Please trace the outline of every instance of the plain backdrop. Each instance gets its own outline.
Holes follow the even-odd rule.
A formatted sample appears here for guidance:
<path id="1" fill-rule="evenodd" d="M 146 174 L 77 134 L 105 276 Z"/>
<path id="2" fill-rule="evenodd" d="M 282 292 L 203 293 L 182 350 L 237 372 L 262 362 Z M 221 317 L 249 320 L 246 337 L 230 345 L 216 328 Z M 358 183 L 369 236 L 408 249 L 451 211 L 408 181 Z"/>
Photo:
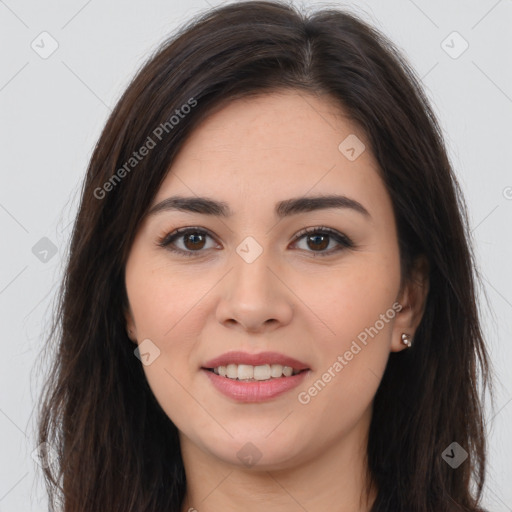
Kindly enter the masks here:
<path id="1" fill-rule="evenodd" d="M 71 0 L 67 2 L 0 0 L 0 150 L 0 226 L 1 230 L 0 307 L 2 333 L 0 367 L 0 512 L 47 511 L 48 507 L 37 457 L 31 456 L 36 447 L 33 408 L 38 402 L 42 386 L 39 354 L 47 332 L 87 163 L 104 123 L 132 76 L 153 50 L 181 24 L 200 11 L 220 3 L 213 0 L 175 0 L 127 1 Z M 444 131 L 451 161 L 464 191 L 469 208 L 471 227 L 483 287 L 479 287 L 480 307 L 496 376 L 495 408 L 488 407 L 489 470 L 484 503 L 492 512 L 512 511 L 512 380 L 510 366 L 512 359 L 512 253 L 511 232 L 512 210 L 512 74 L 510 56 L 512 48 L 512 0 L 491 0 L 402 0 L 318 3 L 305 0 L 301 5 L 339 6 L 354 12 L 389 36 L 405 54 L 420 77 Z"/>

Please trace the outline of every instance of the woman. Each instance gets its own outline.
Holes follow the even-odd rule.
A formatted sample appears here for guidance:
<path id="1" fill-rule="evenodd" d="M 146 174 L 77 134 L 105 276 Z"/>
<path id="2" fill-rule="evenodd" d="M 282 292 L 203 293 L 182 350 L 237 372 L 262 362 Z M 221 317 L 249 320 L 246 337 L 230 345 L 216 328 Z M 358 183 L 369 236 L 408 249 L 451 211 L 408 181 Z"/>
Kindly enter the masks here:
<path id="1" fill-rule="evenodd" d="M 73 236 L 54 333 L 60 328 L 58 351 L 41 405 L 39 438 L 57 450 L 60 461 L 44 471 L 53 507 L 59 498 L 63 511 L 133 511 L 300 510 L 439 512 L 457 510 L 478 511 L 485 473 L 485 440 L 477 377 L 487 383 L 487 358 L 475 302 L 474 271 L 464 203 L 449 163 L 438 123 L 411 68 L 386 38 L 350 14 L 334 10 L 319 11 L 308 17 L 281 3 L 253 1 L 217 8 L 196 19 L 163 46 L 138 73 L 113 111 L 91 158 Z"/>

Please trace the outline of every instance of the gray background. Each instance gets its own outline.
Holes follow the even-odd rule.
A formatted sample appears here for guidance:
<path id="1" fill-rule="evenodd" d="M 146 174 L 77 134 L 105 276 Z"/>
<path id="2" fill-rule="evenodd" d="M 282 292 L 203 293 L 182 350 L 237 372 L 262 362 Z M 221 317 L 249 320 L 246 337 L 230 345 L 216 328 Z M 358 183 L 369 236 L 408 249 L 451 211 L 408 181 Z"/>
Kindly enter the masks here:
<path id="1" fill-rule="evenodd" d="M 0 512 L 43 511 L 48 509 L 38 465 L 31 455 L 35 448 L 33 407 L 37 403 L 42 384 L 41 373 L 47 363 L 39 358 L 62 270 L 83 176 L 94 145 L 111 109 L 137 69 L 149 55 L 177 26 L 216 1 L 124 1 L 74 0 L 66 2 L 0 0 L 0 74 L 1 150 L 0 226 L 1 230 L 0 303 L 2 338 L 0 420 Z M 511 171 L 512 73 L 510 63 L 512 16 L 512 0 L 458 1 L 395 0 L 384 2 L 330 2 L 354 12 L 383 31 L 405 52 L 423 82 L 446 137 L 451 161 L 459 178 L 468 203 L 475 248 L 484 286 L 479 291 L 484 325 L 497 378 L 495 407 L 487 409 L 490 466 L 484 504 L 493 512 L 512 511 L 512 436 L 512 380 L 509 364 L 512 359 L 512 274 L 511 265 L 512 175 Z M 48 56 L 53 44 L 59 44 L 55 52 Z M 303 2 L 307 7 L 318 2 Z"/>

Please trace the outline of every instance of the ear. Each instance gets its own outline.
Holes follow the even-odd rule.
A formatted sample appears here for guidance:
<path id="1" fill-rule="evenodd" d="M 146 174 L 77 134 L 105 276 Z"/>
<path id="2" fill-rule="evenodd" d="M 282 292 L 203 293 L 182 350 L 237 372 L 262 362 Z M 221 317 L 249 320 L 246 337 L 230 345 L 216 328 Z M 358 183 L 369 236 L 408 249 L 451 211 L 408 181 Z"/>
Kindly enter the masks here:
<path id="1" fill-rule="evenodd" d="M 402 334 L 405 333 L 411 337 L 414 345 L 414 337 L 418 326 L 424 314 L 429 287 L 429 264 L 427 259 L 423 254 L 415 260 L 411 273 L 410 278 L 399 295 L 397 301 L 402 307 L 396 316 L 392 332 L 392 340 L 390 348 L 392 352 L 397 352 L 409 347 L 402 342 Z"/>
<path id="2" fill-rule="evenodd" d="M 128 337 L 136 344 L 137 342 L 137 331 L 135 325 L 135 324 L 131 310 L 128 306 L 124 311 L 124 315 L 126 323 L 126 329 Z"/>

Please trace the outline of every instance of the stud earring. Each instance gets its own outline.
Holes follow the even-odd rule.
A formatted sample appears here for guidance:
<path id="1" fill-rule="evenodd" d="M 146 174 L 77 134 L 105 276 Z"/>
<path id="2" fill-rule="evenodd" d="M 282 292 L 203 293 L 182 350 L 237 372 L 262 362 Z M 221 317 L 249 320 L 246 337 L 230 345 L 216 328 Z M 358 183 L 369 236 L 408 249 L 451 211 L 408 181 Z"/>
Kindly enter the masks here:
<path id="1" fill-rule="evenodd" d="M 410 335 L 405 333 L 402 333 L 401 337 L 402 343 L 408 347 L 411 347 L 412 343 L 412 339 Z"/>

